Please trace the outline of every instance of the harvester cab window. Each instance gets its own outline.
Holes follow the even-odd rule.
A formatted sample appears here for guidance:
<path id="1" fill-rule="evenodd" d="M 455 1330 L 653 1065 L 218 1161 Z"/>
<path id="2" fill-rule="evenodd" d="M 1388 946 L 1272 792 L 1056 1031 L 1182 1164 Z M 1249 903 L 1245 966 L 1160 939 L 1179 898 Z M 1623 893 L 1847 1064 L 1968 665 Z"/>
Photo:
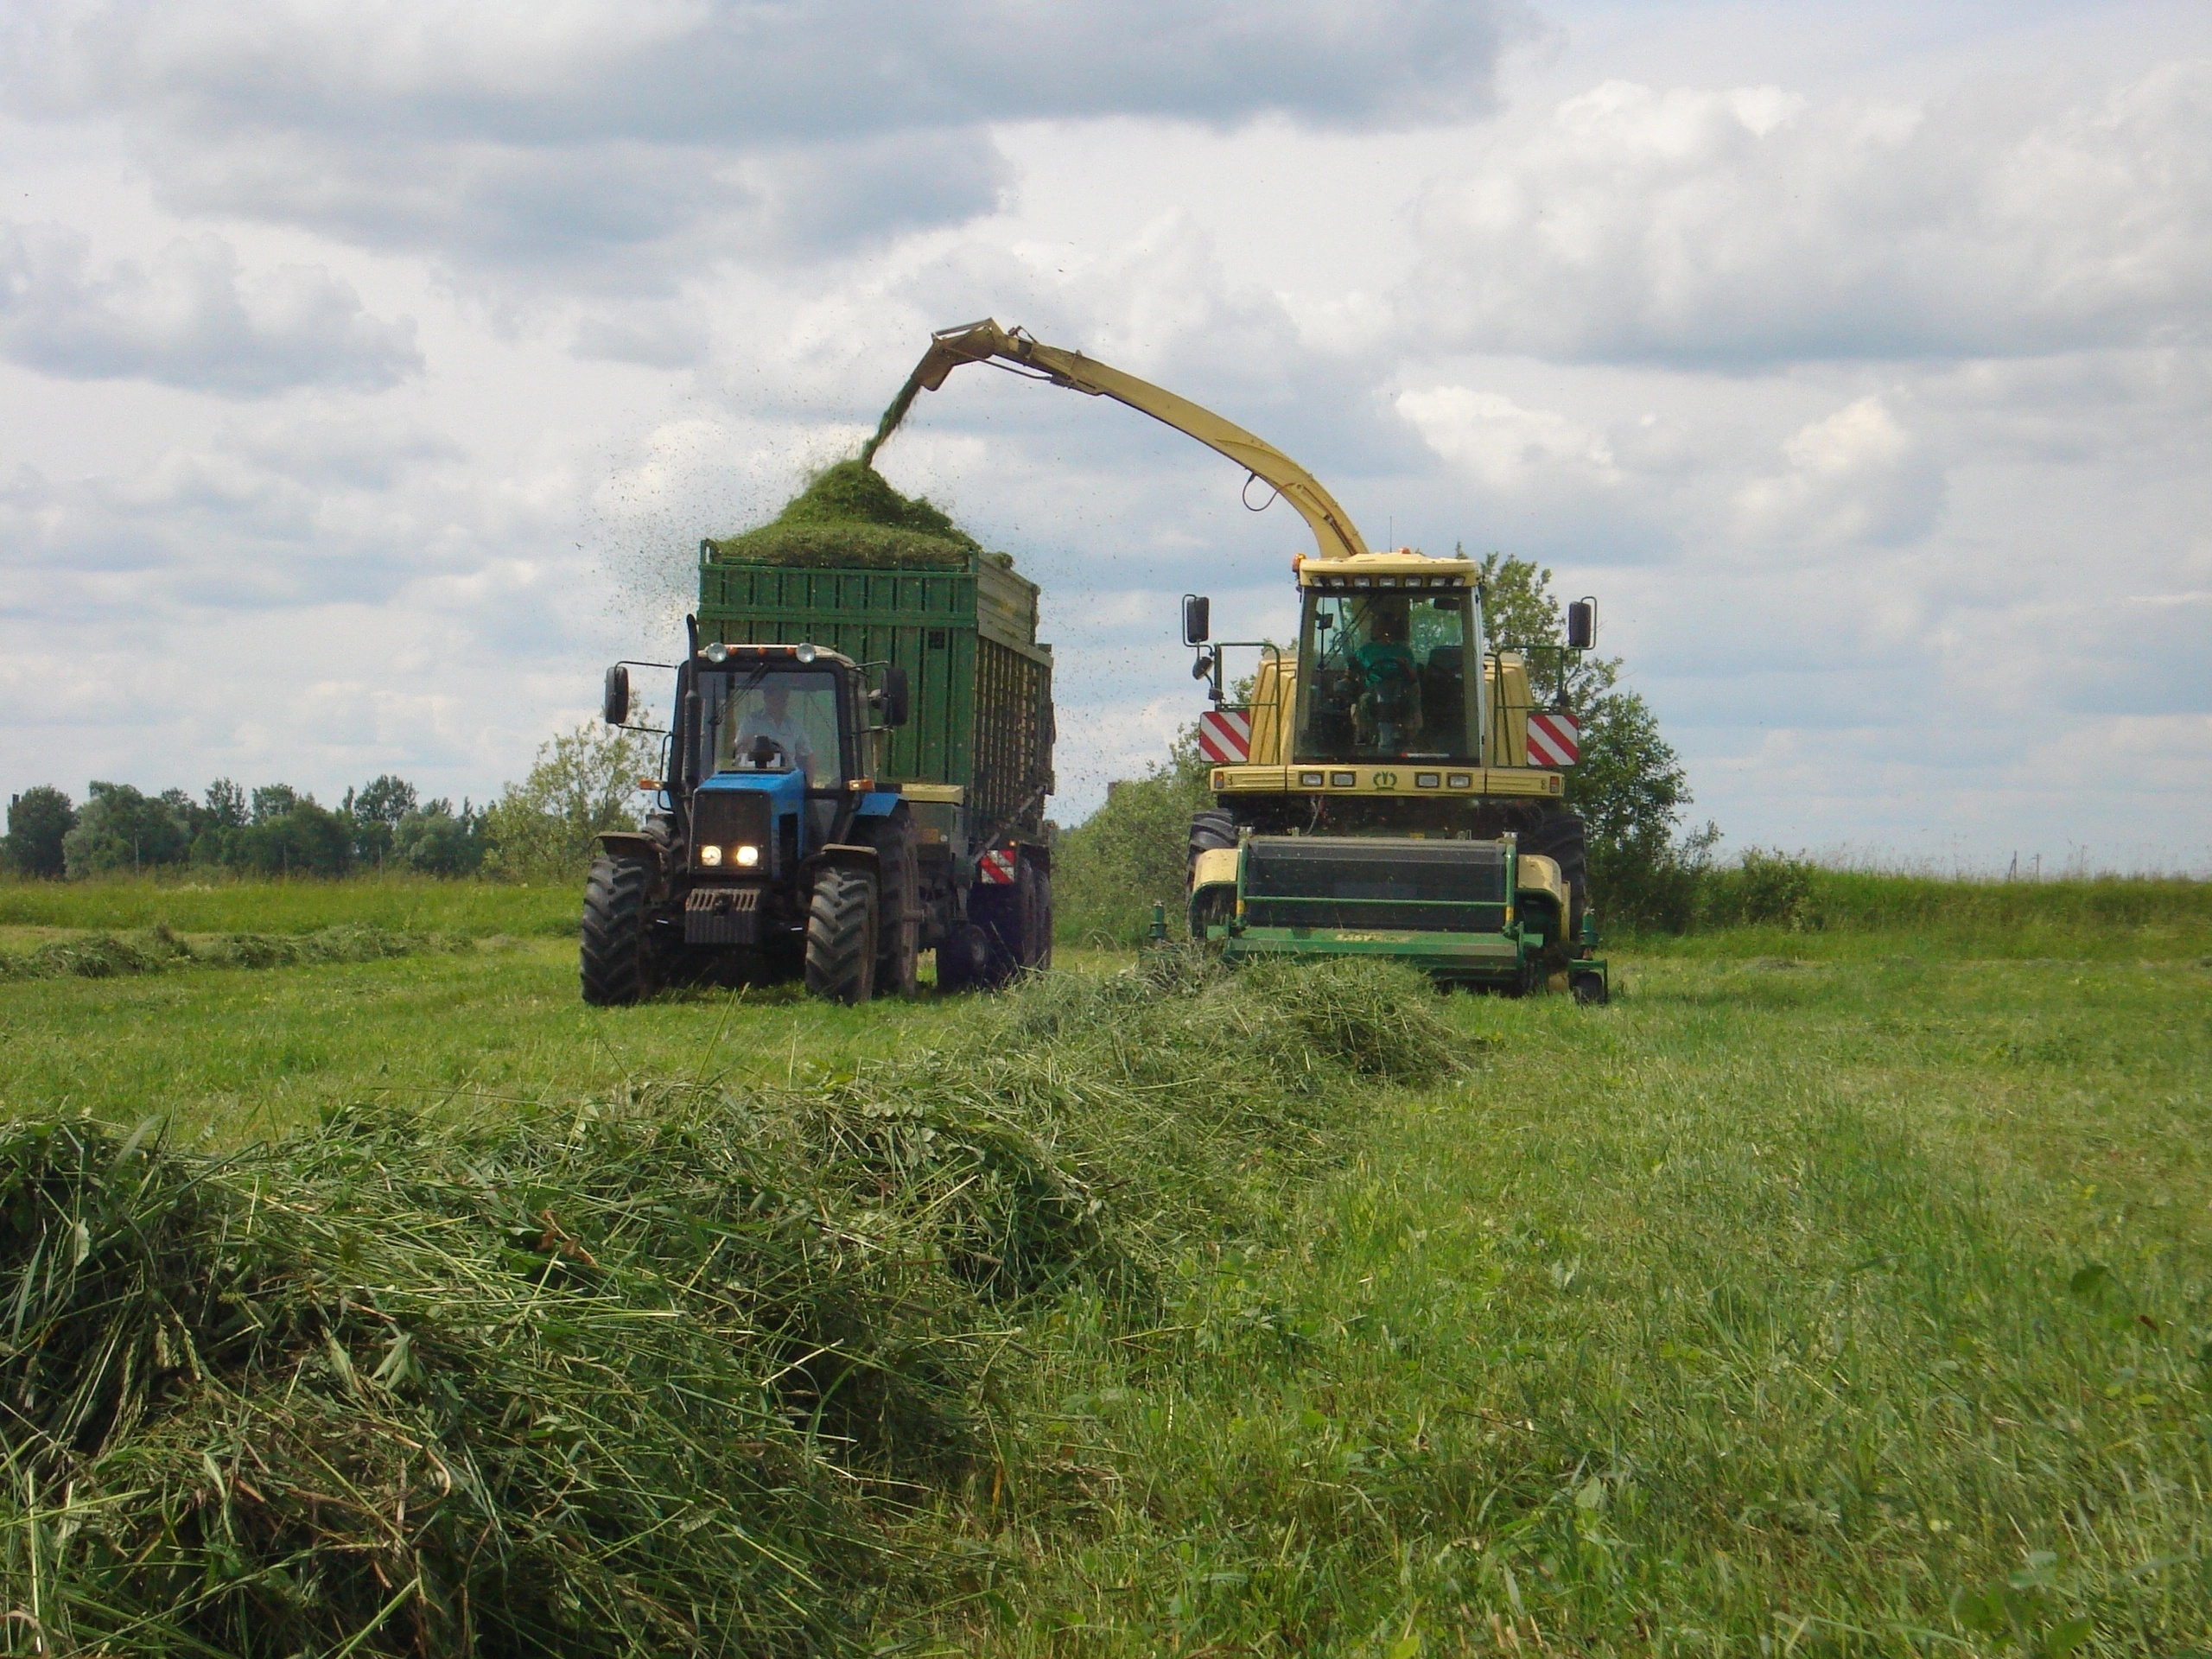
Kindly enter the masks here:
<path id="1" fill-rule="evenodd" d="M 1297 760 L 1462 760 L 1469 756 L 1465 638 L 1466 595 L 1463 593 L 1309 592 L 1301 653 L 1305 708 L 1296 747 Z"/>
<path id="2" fill-rule="evenodd" d="M 713 772 L 803 770 L 809 787 L 833 786 L 842 776 L 836 686 L 832 676 L 818 671 L 777 670 L 764 673 L 756 669 L 721 677 L 721 696 L 707 697 L 705 740 L 714 758 Z"/>

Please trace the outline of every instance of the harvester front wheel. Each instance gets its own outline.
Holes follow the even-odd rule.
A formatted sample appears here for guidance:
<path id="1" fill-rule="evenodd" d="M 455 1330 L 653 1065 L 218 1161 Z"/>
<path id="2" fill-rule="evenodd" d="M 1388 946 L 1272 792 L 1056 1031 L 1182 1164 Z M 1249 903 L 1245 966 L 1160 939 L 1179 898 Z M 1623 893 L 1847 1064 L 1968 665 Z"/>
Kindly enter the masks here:
<path id="1" fill-rule="evenodd" d="M 830 866 L 818 874 L 810 903 L 806 936 L 804 982 L 809 995 L 848 1005 L 863 1003 L 874 996 L 878 946 L 878 911 L 876 883 L 867 873 L 848 868 Z"/>
<path id="2" fill-rule="evenodd" d="M 648 937 L 648 906 L 655 871 L 648 859 L 602 855 L 594 861 L 587 880 L 582 927 L 580 963 L 583 1001 L 594 1006 L 628 1006 L 652 992 L 658 977 Z"/>
<path id="3" fill-rule="evenodd" d="M 1189 861 L 1192 866 L 1203 852 L 1234 848 L 1237 845 L 1238 830 L 1232 815 L 1225 810 L 1207 809 L 1195 814 L 1192 822 L 1188 840 Z"/>
<path id="4" fill-rule="evenodd" d="M 1569 949 L 1578 940 L 1587 896 L 1587 861 L 1586 830 L 1582 819 L 1572 811 L 1546 812 L 1519 839 L 1522 852 L 1554 859 L 1570 894 L 1570 914 L 1564 919 Z"/>

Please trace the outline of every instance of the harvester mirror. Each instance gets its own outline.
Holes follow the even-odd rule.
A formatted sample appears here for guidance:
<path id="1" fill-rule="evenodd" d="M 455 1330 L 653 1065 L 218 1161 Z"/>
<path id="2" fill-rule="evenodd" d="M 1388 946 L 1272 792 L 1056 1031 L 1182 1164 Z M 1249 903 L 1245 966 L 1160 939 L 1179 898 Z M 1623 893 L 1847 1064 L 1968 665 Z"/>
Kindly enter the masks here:
<path id="1" fill-rule="evenodd" d="M 618 664 L 607 669 L 604 681 L 603 716 L 607 725 L 619 727 L 626 723 L 628 715 L 631 693 L 629 678 L 626 665 Z"/>
<path id="2" fill-rule="evenodd" d="M 1205 643 L 1210 638 L 1210 597 L 1186 594 L 1183 599 L 1183 630 L 1185 645 L 1194 646 Z"/>
<path id="3" fill-rule="evenodd" d="M 1570 649 L 1585 650 L 1591 648 L 1594 640 L 1594 601 L 1586 598 L 1571 602 L 1567 608 L 1567 645 Z"/>
<path id="4" fill-rule="evenodd" d="M 882 685 L 879 695 L 881 722 L 887 728 L 899 728 L 906 724 L 909 717 L 910 705 L 908 671 L 902 666 L 890 665 L 884 669 Z"/>

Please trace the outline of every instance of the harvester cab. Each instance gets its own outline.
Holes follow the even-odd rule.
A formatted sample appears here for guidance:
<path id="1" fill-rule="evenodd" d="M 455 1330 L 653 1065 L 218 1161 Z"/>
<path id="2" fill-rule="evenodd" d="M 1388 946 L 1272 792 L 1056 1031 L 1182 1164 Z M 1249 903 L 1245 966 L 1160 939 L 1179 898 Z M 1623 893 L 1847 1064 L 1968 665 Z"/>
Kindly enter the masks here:
<path id="1" fill-rule="evenodd" d="M 1578 758 L 1580 723 L 1567 702 L 1572 658 L 1591 643 L 1594 606 L 1577 601 L 1567 641 L 1497 643 L 1488 636 L 1479 564 L 1403 550 L 1296 562 L 1301 619 L 1294 648 L 1266 642 L 1192 640 L 1191 616 L 1211 613 L 1203 596 L 1185 596 L 1185 632 L 1212 706 L 1199 716 L 1199 739 L 1217 805 L 1197 815 L 1191 834 L 1191 930 L 1236 959 L 1266 955 L 1383 955 L 1419 965 L 1441 981 L 1519 992 L 1562 982 L 1586 1001 L 1604 1001 L 1609 988 L 1587 902 L 1583 826 L 1564 805 L 1565 769 Z M 1241 701 L 1228 693 L 1230 652 L 1257 653 Z"/>
<path id="2" fill-rule="evenodd" d="M 1301 621 L 1295 650 L 1258 642 L 1211 642 L 1209 600 L 1185 595 L 1182 631 L 1211 703 L 1198 722 L 1216 801 L 1190 827 L 1191 931 L 1235 959 L 1266 956 L 1379 956 L 1412 963 L 1443 981 L 1521 992 L 1560 984 L 1586 1002 L 1605 1001 L 1609 982 L 1586 898 L 1584 825 L 1565 804 L 1565 770 L 1578 759 L 1580 724 L 1567 698 L 1570 658 L 1592 641 L 1595 612 L 1587 600 L 1571 606 L 1567 640 L 1502 644 L 1486 639 L 1478 563 L 1369 548 L 1349 514 L 1308 471 L 1265 440 L 1164 389 L 989 320 L 938 332 L 892 408 L 895 416 L 962 363 L 984 363 L 1137 409 L 1217 451 L 1287 500 L 1313 533 L 1317 555 L 1294 560 Z M 1224 653 L 1242 645 L 1260 653 L 1248 701 L 1230 701 Z M 1540 709 L 1534 691 L 1548 677 L 1554 694 Z"/>

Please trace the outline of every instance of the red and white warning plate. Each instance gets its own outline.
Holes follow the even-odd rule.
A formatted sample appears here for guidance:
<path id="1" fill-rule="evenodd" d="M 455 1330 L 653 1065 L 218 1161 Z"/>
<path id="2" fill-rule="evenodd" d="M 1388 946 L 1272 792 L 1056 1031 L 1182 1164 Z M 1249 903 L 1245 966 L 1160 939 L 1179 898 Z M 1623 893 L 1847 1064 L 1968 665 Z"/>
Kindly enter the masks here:
<path id="1" fill-rule="evenodd" d="M 1538 766 L 1556 767 L 1573 766 L 1579 759 L 1580 724 L 1577 715 L 1561 712 L 1532 712 L 1527 719 L 1527 748 L 1529 763 Z"/>
<path id="2" fill-rule="evenodd" d="M 1017 855 L 1012 849 L 993 849 L 984 852 L 979 862 L 978 877 L 983 883 L 994 885 L 1013 885 L 1016 882 Z"/>
<path id="3" fill-rule="evenodd" d="M 1224 710 L 1209 710 L 1200 715 L 1198 729 L 1198 741 L 1202 754 L 1214 764 L 1242 764 L 1249 759 L 1250 739 L 1250 717 L 1245 713 Z"/>

